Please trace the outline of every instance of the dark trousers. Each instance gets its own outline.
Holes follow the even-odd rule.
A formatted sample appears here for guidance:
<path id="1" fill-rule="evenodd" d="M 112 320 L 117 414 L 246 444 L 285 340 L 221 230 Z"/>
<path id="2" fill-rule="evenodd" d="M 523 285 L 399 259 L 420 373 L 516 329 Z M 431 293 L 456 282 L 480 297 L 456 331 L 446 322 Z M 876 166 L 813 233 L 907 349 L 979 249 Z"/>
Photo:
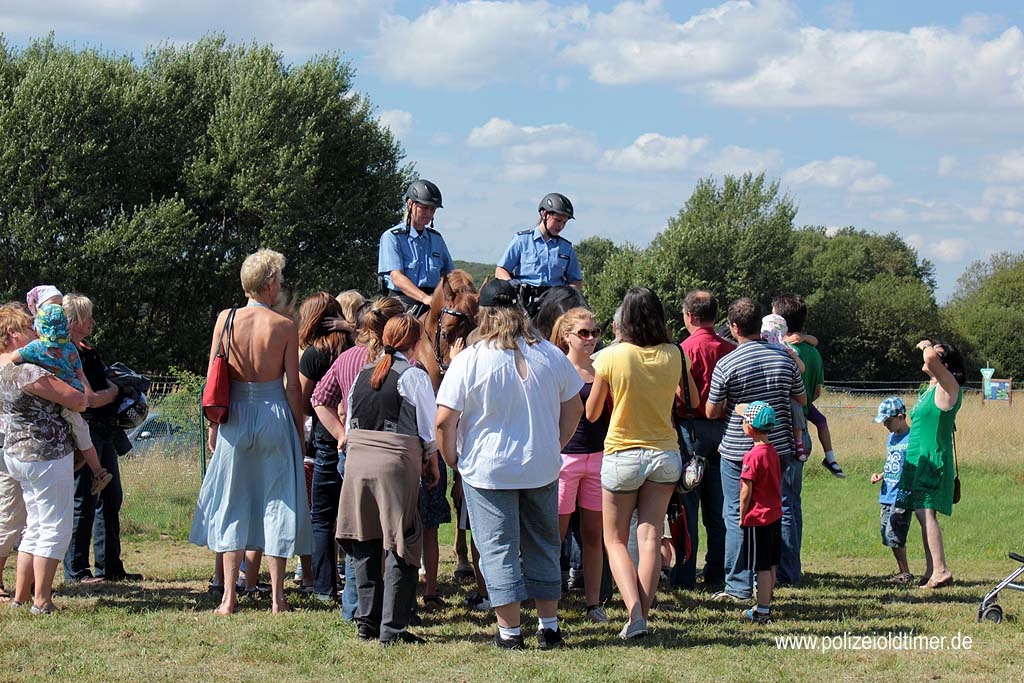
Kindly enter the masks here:
<path id="1" fill-rule="evenodd" d="M 324 443 L 316 442 L 315 446 L 315 461 L 312 480 L 311 495 L 311 517 L 313 542 L 312 565 L 315 592 L 322 595 L 335 593 L 337 586 L 337 544 L 335 538 L 335 532 L 342 478 L 338 471 L 339 456 L 336 443 Z"/>
<path id="2" fill-rule="evenodd" d="M 414 607 L 418 575 L 418 566 L 407 562 L 391 551 L 384 552 L 382 539 L 367 541 L 346 541 L 345 545 L 354 565 L 358 599 L 355 621 L 379 630 L 381 642 L 386 642 L 407 628 L 411 611 Z"/>
<path id="3" fill-rule="evenodd" d="M 112 441 L 99 439 L 94 429 L 92 436 L 101 465 L 113 475 L 111 482 L 96 496 L 91 495 L 92 474 L 87 465 L 80 468 L 75 475 L 75 485 L 73 523 L 71 541 L 64 559 L 65 581 L 74 582 L 90 576 L 89 549 L 92 541 L 96 577 L 118 578 L 124 575 L 125 570 L 121 557 L 120 522 L 119 514 L 123 501 L 123 493 L 117 452 Z"/>
<path id="4" fill-rule="evenodd" d="M 700 538 L 698 515 L 703 518 L 706 550 L 704 568 L 704 585 L 709 586 L 723 585 L 725 578 L 725 523 L 722 515 L 723 495 L 718 448 L 724 433 L 725 421 L 694 420 L 694 434 L 696 443 L 692 445 L 694 452 L 707 458 L 704 478 L 698 487 L 684 496 L 682 501 L 691 543 L 691 554 L 685 562 L 677 562 L 671 573 L 671 581 L 674 586 L 695 589 L 698 551 Z M 680 540 L 677 549 L 677 558 L 683 558 L 685 550 L 685 538 Z M 689 439 L 684 423 L 683 437 L 688 443 Z"/>

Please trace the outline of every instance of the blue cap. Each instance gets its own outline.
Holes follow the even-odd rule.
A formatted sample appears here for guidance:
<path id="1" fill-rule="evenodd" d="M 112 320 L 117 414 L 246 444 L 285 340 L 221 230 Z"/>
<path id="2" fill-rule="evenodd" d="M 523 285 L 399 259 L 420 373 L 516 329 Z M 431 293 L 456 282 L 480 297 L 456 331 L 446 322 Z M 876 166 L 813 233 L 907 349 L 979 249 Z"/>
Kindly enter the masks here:
<path id="1" fill-rule="evenodd" d="M 892 396 L 883 400 L 878 407 L 878 412 L 873 421 L 876 423 L 882 423 L 891 418 L 900 415 L 905 415 L 907 411 L 903 400 L 896 396 Z"/>
<path id="2" fill-rule="evenodd" d="M 773 408 L 766 401 L 753 401 L 753 402 L 737 405 L 735 410 L 736 414 L 742 416 L 743 420 L 753 428 L 759 431 L 767 431 L 778 424 L 777 416 Z"/>

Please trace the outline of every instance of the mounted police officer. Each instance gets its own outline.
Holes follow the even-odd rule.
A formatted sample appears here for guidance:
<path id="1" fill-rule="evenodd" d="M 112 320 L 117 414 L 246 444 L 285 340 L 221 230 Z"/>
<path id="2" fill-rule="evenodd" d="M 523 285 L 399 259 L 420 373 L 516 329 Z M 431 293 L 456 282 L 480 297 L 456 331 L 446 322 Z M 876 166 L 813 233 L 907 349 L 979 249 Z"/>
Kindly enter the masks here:
<path id="1" fill-rule="evenodd" d="M 549 193 L 541 201 L 538 208 L 540 218 L 535 228 L 518 232 L 507 247 L 495 270 L 495 278 L 509 280 L 517 284 L 522 301 L 531 317 L 536 311 L 536 303 L 540 296 L 551 287 L 568 285 L 580 290 L 582 284 L 582 274 L 576 252 L 571 243 L 560 235 L 568 220 L 574 218 L 573 206 L 567 196 L 557 193 Z"/>
<path id="2" fill-rule="evenodd" d="M 439 284 L 442 274 L 454 270 L 454 263 L 442 235 L 433 228 L 433 217 L 437 208 L 443 208 L 441 194 L 437 185 L 428 180 L 420 179 L 412 183 L 405 192 L 406 210 L 404 223 L 384 232 L 380 239 L 378 262 L 378 271 L 381 294 L 399 298 L 411 313 L 418 316 L 429 307 L 434 288 Z"/>

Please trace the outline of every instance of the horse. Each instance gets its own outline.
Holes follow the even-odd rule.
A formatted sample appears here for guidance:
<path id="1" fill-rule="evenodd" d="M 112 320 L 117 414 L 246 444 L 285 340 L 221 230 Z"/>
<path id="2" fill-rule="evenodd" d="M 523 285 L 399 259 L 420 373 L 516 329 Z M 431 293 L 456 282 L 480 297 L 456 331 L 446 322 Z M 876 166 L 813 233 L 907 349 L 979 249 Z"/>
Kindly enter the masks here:
<path id="1" fill-rule="evenodd" d="M 457 269 L 442 275 L 441 281 L 432 294 L 430 309 L 420 317 L 423 331 L 418 356 L 421 365 L 430 375 L 435 391 L 439 388 L 441 380 L 451 360 L 451 347 L 458 338 L 465 342 L 469 334 L 476 328 L 479 305 L 479 296 L 471 275 L 463 270 Z"/>
<path id="2" fill-rule="evenodd" d="M 590 309 L 580 290 L 573 287 L 563 285 L 549 288 L 535 301 L 536 312 L 532 317 L 531 321 L 536 330 L 542 334 L 545 339 L 549 339 L 555 324 L 559 317 L 567 311 L 576 307 L 584 307 Z"/>

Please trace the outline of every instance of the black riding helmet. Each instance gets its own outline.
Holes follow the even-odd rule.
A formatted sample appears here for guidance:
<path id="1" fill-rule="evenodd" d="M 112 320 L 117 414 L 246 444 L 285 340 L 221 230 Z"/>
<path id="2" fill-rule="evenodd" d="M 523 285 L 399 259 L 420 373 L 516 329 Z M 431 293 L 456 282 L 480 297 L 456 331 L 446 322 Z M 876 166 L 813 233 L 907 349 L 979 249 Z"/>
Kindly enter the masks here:
<path id="1" fill-rule="evenodd" d="M 439 208 L 443 208 L 441 193 L 437 185 L 428 180 L 421 179 L 413 182 L 408 188 L 405 194 L 405 199 L 410 199 L 416 203 Z"/>
<path id="2" fill-rule="evenodd" d="M 574 213 L 572 204 L 566 196 L 559 193 L 549 193 L 542 198 L 537 211 L 547 211 L 563 215 L 570 219 L 574 219 Z"/>

